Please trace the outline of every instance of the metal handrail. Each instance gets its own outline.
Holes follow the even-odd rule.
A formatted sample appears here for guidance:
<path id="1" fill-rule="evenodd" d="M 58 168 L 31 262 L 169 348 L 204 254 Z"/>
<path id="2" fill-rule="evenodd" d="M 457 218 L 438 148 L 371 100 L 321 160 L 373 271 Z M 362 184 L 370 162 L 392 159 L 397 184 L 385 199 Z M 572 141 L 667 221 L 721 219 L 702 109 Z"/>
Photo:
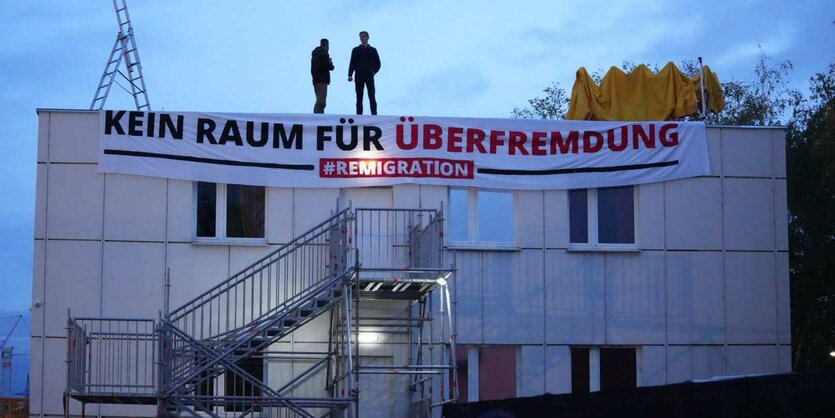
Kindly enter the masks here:
<path id="1" fill-rule="evenodd" d="M 309 235 L 327 224 L 331 224 L 334 221 L 341 218 L 348 213 L 348 208 L 345 208 L 335 214 L 277 249 L 271 252 L 242 269 L 228 279 L 207 290 L 174 310 L 169 315 L 169 321 L 176 321 L 186 314 L 191 312 L 198 307 L 194 306 L 190 311 L 187 307 L 199 301 L 214 292 L 224 287 L 229 287 L 237 285 L 255 273 L 235 279 L 240 275 L 244 274 L 248 270 L 253 268 L 259 264 L 263 263 L 283 251 L 293 252 L 289 248 L 294 245 L 298 244 Z M 262 269 L 270 264 L 261 266 Z M 277 262 L 278 258 L 272 262 Z"/>

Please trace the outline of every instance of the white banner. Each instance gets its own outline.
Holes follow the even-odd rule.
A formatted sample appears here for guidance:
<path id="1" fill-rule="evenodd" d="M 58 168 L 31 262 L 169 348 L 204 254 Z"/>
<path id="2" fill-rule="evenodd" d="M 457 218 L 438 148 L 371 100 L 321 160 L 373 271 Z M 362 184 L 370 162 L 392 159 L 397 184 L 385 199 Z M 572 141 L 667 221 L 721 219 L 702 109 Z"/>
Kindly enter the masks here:
<path id="1" fill-rule="evenodd" d="M 261 114 L 117 111 L 101 111 L 99 171 L 210 182 L 285 187 L 319 188 L 380 186 L 410 183 L 504 189 L 533 189 L 537 190 L 587 188 L 640 184 L 710 174 L 705 124 L 693 122 L 628 122 L 550 121 L 544 120 L 290 114 Z"/>

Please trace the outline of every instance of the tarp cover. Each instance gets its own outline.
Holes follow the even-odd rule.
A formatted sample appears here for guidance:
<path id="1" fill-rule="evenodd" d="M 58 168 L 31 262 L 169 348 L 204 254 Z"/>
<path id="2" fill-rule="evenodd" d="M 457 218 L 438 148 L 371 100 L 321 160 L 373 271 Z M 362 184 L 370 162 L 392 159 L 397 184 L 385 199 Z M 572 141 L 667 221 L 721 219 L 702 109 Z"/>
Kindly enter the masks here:
<path id="1" fill-rule="evenodd" d="M 682 73 L 671 61 L 657 73 L 653 73 L 646 65 L 640 65 L 628 74 L 613 66 L 602 79 L 599 87 L 585 68 L 578 69 L 572 92 L 567 119 L 578 120 L 633 121 L 671 120 L 694 114 L 701 104 L 701 74 L 691 79 Z M 705 66 L 705 86 L 708 108 L 715 113 L 722 110 L 724 101 L 721 86 L 715 73 Z"/>

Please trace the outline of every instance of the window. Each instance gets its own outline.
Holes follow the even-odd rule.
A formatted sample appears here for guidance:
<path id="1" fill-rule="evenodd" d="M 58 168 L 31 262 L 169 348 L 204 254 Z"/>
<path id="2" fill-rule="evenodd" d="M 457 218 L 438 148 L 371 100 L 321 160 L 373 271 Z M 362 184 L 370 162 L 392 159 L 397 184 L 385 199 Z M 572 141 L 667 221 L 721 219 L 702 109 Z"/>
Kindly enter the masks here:
<path id="1" fill-rule="evenodd" d="M 195 236 L 198 240 L 205 239 L 234 240 L 248 240 L 265 238 L 265 187 L 227 184 L 221 184 L 198 182 L 196 186 L 196 215 Z"/>
<path id="2" fill-rule="evenodd" d="M 571 347 L 570 351 L 571 357 L 571 379 L 572 393 L 588 393 L 592 391 L 625 389 L 637 387 L 637 349 L 633 347 Z"/>
<path id="3" fill-rule="evenodd" d="M 515 243 L 515 197 L 513 192 L 450 188 L 449 197 L 450 204 L 449 229 L 449 241 L 456 244 L 475 244 L 507 246 Z"/>
<path id="4" fill-rule="evenodd" d="M 224 387 L 226 396 L 231 396 L 257 398 L 262 396 L 261 388 L 248 381 L 239 373 L 233 370 L 228 370 L 224 373 L 225 381 Z M 236 362 L 236 365 L 251 376 L 260 381 L 265 382 L 264 375 L 264 360 L 262 356 L 257 356 Z M 236 402 L 233 400 L 227 400 L 225 407 L 225 411 L 232 411 L 241 412 L 249 410 L 251 407 L 253 411 L 260 411 L 261 409 L 257 402 L 254 405 L 249 402 Z"/>
<path id="5" fill-rule="evenodd" d="M 634 248 L 636 243 L 635 234 L 635 193 L 633 185 L 618 187 L 594 189 L 578 189 L 568 191 L 569 205 L 570 244 L 574 247 L 629 248 Z"/>

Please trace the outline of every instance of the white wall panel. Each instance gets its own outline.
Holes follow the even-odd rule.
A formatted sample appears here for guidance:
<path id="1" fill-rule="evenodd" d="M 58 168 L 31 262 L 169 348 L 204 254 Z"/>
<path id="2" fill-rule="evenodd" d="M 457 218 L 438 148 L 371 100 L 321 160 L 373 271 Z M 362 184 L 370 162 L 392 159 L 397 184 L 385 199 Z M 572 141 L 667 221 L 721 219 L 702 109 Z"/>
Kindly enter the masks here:
<path id="1" fill-rule="evenodd" d="M 305 324 L 292 333 L 292 340 L 296 342 L 303 342 L 307 343 L 316 342 L 322 342 L 327 343 L 330 330 L 330 313 L 324 312 L 318 317 Z M 341 305 L 336 308 L 341 309 Z M 327 347 L 323 348 L 326 352 Z"/>
<path id="2" fill-rule="evenodd" d="M 776 299 L 778 342 L 781 344 L 790 344 L 791 342 L 790 284 L 789 265 L 789 254 L 780 252 L 776 256 L 776 283 L 777 287 L 776 292 Z"/>
<path id="3" fill-rule="evenodd" d="M 66 332 L 67 309 L 70 308 L 72 317 L 94 317 L 100 315 L 101 281 L 101 243 L 97 241 L 47 241 L 46 279 L 43 311 L 46 318 L 46 324 L 45 335 L 50 336 L 65 336 Z"/>
<path id="4" fill-rule="evenodd" d="M 302 189 L 298 188 L 293 190 L 293 227 L 294 225 L 293 237 L 298 236 L 331 216 L 332 212 L 336 210 L 337 200 L 340 195 L 339 189 Z M 340 208 L 347 207 L 348 202 L 340 202 Z"/>
<path id="5" fill-rule="evenodd" d="M 46 233 L 46 225 L 47 181 L 47 164 L 37 164 L 37 175 L 35 199 L 35 203 L 34 238 L 44 238 Z"/>
<path id="6" fill-rule="evenodd" d="M 484 342 L 498 344 L 534 344 L 543 342 L 543 260 L 542 250 L 523 250 L 519 252 L 496 252 L 484 251 L 483 256 L 484 265 L 491 267 L 483 269 L 483 275 Z"/>
<path id="7" fill-rule="evenodd" d="M 754 253 L 730 252 L 725 254 L 725 279 L 727 330 L 727 343 L 732 344 L 755 343 L 774 343 L 777 336 L 777 310 L 775 304 L 777 299 L 775 277 L 775 261 L 773 253 Z"/>
<path id="8" fill-rule="evenodd" d="M 788 218 L 787 195 L 787 182 L 783 179 L 774 180 L 774 206 L 775 238 L 777 251 L 788 251 Z"/>
<path id="9" fill-rule="evenodd" d="M 268 211 L 265 218 L 266 222 L 266 237 L 269 243 L 286 243 L 294 238 L 293 227 L 294 218 L 293 213 L 293 190 L 289 188 L 266 188 L 266 198 L 267 202 L 266 209 Z"/>
<path id="10" fill-rule="evenodd" d="M 234 245 L 229 247 L 229 273 L 226 277 L 236 274 L 256 261 L 260 259 L 281 246 L 277 245 L 266 245 L 238 246 Z"/>
<path id="11" fill-rule="evenodd" d="M 48 145 L 50 130 L 49 132 L 50 118 L 52 113 L 47 111 L 42 111 L 38 113 L 38 132 L 37 155 L 37 162 L 42 163 L 47 161 Z"/>
<path id="12" fill-rule="evenodd" d="M 393 199 L 393 207 L 398 208 L 404 208 L 409 209 L 420 208 L 420 185 L 414 184 L 403 184 L 401 185 L 396 185 L 392 187 Z"/>
<path id="13" fill-rule="evenodd" d="M 42 326 L 44 311 L 43 307 L 34 308 L 34 304 L 37 303 L 43 304 L 45 297 L 45 289 L 44 285 L 45 279 L 44 275 L 45 245 L 45 241 L 41 240 L 35 240 L 33 252 L 32 293 L 31 324 L 31 330 L 32 336 L 43 336 L 43 328 Z"/>
<path id="14" fill-rule="evenodd" d="M 774 176 L 782 179 L 786 177 L 786 129 L 774 129 L 771 131 L 773 140 L 773 146 Z"/>
<path id="15" fill-rule="evenodd" d="M 722 201 L 721 180 L 713 178 L 690 178 L 665 183 L 667 249 L 711 249 L 718 250 L 722 248 Z"/>
<path id="16" fill-rule="evenodd" d="M 664 254 L 660 252 L 643 252 L 639 254 L 606 254 L 606 282 L 607 344 L 641 344 L 664 343 L 665 300 Z"/>
<path id="17" fill-rule="evenodd" d="M 155 319 L 159 311 L 163 309 L 164 303 L 164 284 L 165 274 L 164 261 L 165 251 L 163 243 L 156 243 L 106 242 L 104 249 L 104 259 L 102 287 L 102 315 L 106 317 L 126 317 Z"/>
<path id="18" fill-rule="evenodd" d="M 98 163 L 99 141 L 99 114 L 95 112 L 55 112 L 50 114 L 49 130 L 49 158 L 51 162 L 71 162 Z"/>
<path id="19" fill-rule="evenodd" d="M 104 235 L 105 239 L 118 240 L 153 241 L 161 241 L 165 240 L 166 214 L 166 185 L 165 179 L 152 177 L 114 174 L 108 174 L 105 180 L 105 206 Z"/>
<path id="20" fill-rule="evenodd" d="M 51 164 L 49 170 L 49 177 L 47 211 L 48 233 L 50 238 L 100 239 L 102 230 L 103 175 L 98 173 L 95 165 L 63 165 Z"/>
<path id="21" fill-rule="evenodd" d="M 47 338 L 44 342 L 43 353 L 40 340 L 34 340 L 31 347 L 32 363 L 32 371 L 30 377 L 30 395 L 31 403 L 30 416 L 41 414 L 57 417 L 63 416 L 62 396 L 66 385 L 66 338 Z M 72 399 L 69 404 L 71 414 L 81 416 L 81 403 Z M 85 407 L 87 416 L 97 416 L 99 405 L 89 404 Z M 43 367 L 43 376 L 40 372 Z M 41 408 L 41 402 L 43 402 L 43 408 Z"/>
<path id="22" fill-rule="evenodd" d="M 638 352 L 640 357 L 639 386 L 654 386 L 666 384 L 666 350 L 664 346 L 645 346 L 640 348 Z"/>
<path id="23" fill-rule="evenodd" d="M 774 248 L 774 202 L 772 194 L 772 183 L 770 179 L 732 179 L 725 179 L 724 196 L 724 214 L 725 248 L 733 250 L 770 250 Z"/>
<path id="24" fill-rule="evenodd" d="M 765 373 L 775 373 L 779 372 L 778 361 L 778 347 L 773 345 L 764 345 L 760 346 L 727 346 L 727 356 L 726 375 L 756 374 Z"/>
<path id="25" fill-rule="evenodd" d="M 346 188 L 340 189 L 340 202 L 350 203 L 353 208 L 389 208 L 393 206 L 393 194 L 392 187 L 369 187 L 365 188 Z"/>
<path id="26" fill-rule="evenodd" d="M 445 213 L 449 213 L 448 192 L 448 188 L 444 186 L 420 185 L 420 203 L 422 208 L 439 209 L 443 208 Z"/>
<path id="27" fill-rule="evenodd" d="M 539 248 L 543 246 L 543 191 L 518 191 L 516 194 L 516 213 L 515 217 L 516 227 L 516 242 L 520 247 Z"/>
<path id="28" fill-rule="evenodd" d="M 638 229 L 637 234 L 638 246 L 643 249 L 664 249 L 664 229 L 665 225 L 664 216 L 664 183 L 653 183 L 638 186 L 637 219 L 637 225 Z"/>
<path id="29" fill-rule="evenodd" d="M 545 241 L 546 248 L 565 248 L 568 246 L 569 234 L 569 220 L 567 191 L 562 190 L 556 191 L 544 191 L 544 197 Z"/>
<path id="30" fill-rule="evenodd" d="M 44 360 L 42 345 L 44 341 L 38 337 L 34 337 L 34 329 L 33 331 L 33 338 L 30 339 L 30 360 L 29 364 L 30 370 L 29 376 L 30 396 L 29 408 L 30 416 L 35 416 L 40 415 L 43 391 L 41 387 L 44 381 L 43 359 Z M 58 380 L 66 381 L 66 374 L 63 378 Z M 34 312 L 32 317 L 34 326 Z M 62 369 L 66 370 L 66 366 Z M 67 353 L 65 348 L 64 353 Z"/>
<path id="31" fill-rule="evenodd" d="M 545 292 L 546 342 L 550 344 L 601 344 L 605 342 L 605 312 L 604 255 L 595 253 L 569 253 L 558 250 L 549 250 L 546 254 L 545 267 Z"/>
<path id="32" fill-rule="evenodd" d="M 667 349 L 667 383 L 670 384 L 683 382 L 689 380 L 708 379 L 715 376 L 721 376 L 725 375 L 725 359 L 722 346 L 669 346 Z"/>
<path id="33" fill-rule="evenodd" d="M 721 252 L 667 252 L 667 328 L 668 344 L 699 344 L 716 343 L 720 344 L 724 342 L 724 306 L 723 260 Z"/>
<path id="34" fill-rule="evenodd" d="M 458 294 L 452 297 L 458 302 L 456 306 L 458 343 L 463 344 L 479 344 L 483 342 L 482 333 L 482 260 L 481 251 L 457 251 L 453 253 L 456 266 L 458 270 L 455 275 L 452 291 Z"/>
<path id="35" fill-rule="evenodd" d="M 546 346 L 545 371 L 546 375 L 545 388 L 545 392 L 555 394 L 571 393 L 571 361 L 570 348 L 567 346 Z"/>
<path id="36" fill-rule="evenodd" d="M 709 155 L 710 167 L 711 169 L 710 176 L 717 176 L 721 175 L 722 165 L 722 146 L 721 142 L 722 138 L 722 132 L 721 128 L 717 128 L 707 127 L 706 131 L 707 137 Z"/>
<path id="37" fill-rule="evenodd" d="M 773 152 L 772 130 L 768 129 L 722 128 L 723 148 L 722 152 L 724 176 L 771 177 Z"/>
<path id="38" fill-rule="evenodd" d="M 167 233 L 169 242 L 191 242 L 193 238 L 196 219 L 194 203 L 194 183 L 189 181 L 170 179 L 168 183 Z"/>
<path id="39" fill-rule="evenodd" d="M 783 373 L 787 373 L 792 371 L 792 349 L 791 345 L 780 345 L 778 348 L 778 359 L 779 363 L 778 368 L 778 372 Z"/>
<path id="40" fill-rule="evenodd" d="M 521 397 L 528 396 L 537 396 L 545 393 L 545 382 L 546 368 L 542 367 L 545 361 L 545 348 L 541 345 L 535 346 L 522 346 L 520 352 L 518 370 L 519 380 L 517 383 L 517 396 Z"/>
<path id="41" fill-rule="evenodd" d="M 169 244 L 167 258 L 171 276 L 170 305 L 172 310 L 202 293 L 223 280 L 229 277 L 229 254 L 228 247 L 224 246 L 196 245 L 186 244 Z"/>

